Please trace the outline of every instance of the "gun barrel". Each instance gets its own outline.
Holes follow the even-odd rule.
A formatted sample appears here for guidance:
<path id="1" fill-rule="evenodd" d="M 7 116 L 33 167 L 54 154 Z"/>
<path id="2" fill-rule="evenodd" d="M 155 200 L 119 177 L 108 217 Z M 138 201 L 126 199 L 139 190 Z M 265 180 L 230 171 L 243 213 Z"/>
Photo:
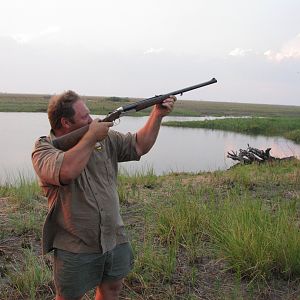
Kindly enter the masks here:
<path id="1" fill-rule="evenodd" d="M 209 81 L 198 84 L 182 89 L 178 90 L 165 94 L 156 96 L 142 100 L 139 101 L 135 103 L 124 106 L 123 109 L 124 112 L 132 110 L 134 110 L 138 111 L 154 105 L 162 102 L 169 97 L 173 95 L 173 96 L 177 95 L 181 95 L 186 92 L 189 91 L 208 85 L 218 82 L 215 78 L 213 78 Z"/>
<path id="2" fill-rule="evenodd" d="M 206 82 L 194 85 L 180 90 L 178 90 L 168 94 L 169 96 L 174 95 L 182 94 L 188 91 L 190 91 L 204 86 L 212 84 L 217 82 L 218 81 L 214 78 L 212 78 L 212 79 Z"/>

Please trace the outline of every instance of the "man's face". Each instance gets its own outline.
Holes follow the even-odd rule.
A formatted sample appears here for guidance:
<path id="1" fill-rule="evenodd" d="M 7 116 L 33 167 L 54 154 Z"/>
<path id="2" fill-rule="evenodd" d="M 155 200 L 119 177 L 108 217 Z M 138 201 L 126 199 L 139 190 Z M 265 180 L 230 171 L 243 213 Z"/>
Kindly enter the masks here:
<path id="1" fill-rule="evenodd" d="M 90 115 L 90 111 L 83 100 L 78 100 L 73 104 L 73 108 L 75 112 L 75 114 L 73 117 L 73 122 L 70 127 L 70 131 L 72 131 L 79 128 L 89 124 L 92 122 L 92 119 Z"/>

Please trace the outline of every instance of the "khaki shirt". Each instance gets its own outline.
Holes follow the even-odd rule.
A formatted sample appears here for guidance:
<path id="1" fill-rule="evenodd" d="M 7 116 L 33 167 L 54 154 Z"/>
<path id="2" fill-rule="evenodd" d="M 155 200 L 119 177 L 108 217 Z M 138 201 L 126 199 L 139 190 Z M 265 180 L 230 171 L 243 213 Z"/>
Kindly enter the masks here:
<path id="1" fill-rule="evenodd" d="M 110 130 L 107 137 L 101 142 L 97 143 L 88 163 L 80 175 L 68 185 L 62 185 L 59 180 L 59 175 L 64 156 L 64 152 L 55 148 L 51 142 L 53 135 L 42 137 L 36 142 L 32 155 L 33 166 L 39 178 L 39 183 L 48 201 L 49 211 L 43 227 L 43 253 L 46 254 L 54 248 L 65 250 L 75 253 L 103 253 L 112 249 L 117 245 L 128 240 L 120 213 L 119 200 L 117 190 L 117 180 L 118 162 L 141 159 L 136 152 L 136 135 L 128 133 L 126 135 Z"/>

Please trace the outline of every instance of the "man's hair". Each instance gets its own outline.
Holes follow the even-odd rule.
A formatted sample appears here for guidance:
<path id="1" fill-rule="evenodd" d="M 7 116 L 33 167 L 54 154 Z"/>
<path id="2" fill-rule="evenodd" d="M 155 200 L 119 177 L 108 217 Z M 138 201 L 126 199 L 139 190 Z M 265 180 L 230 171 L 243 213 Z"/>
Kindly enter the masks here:
<path id="1" fill-rule="evenodd" d="M 47 111 L 48 113 L 48 118 L 52 129 L 59 129 L 62 127 L 61 118 L 63 117 L 68 119 L 72 122 L 74 122 L 73 118 L 75 114 L 75 112 L 73 108 L 73 104 L 77 101 L 81 99 L 79 95 L 73 91 L 69 90 L 59 95 L 56 95 L 52 96 L 49 102 Z"/>

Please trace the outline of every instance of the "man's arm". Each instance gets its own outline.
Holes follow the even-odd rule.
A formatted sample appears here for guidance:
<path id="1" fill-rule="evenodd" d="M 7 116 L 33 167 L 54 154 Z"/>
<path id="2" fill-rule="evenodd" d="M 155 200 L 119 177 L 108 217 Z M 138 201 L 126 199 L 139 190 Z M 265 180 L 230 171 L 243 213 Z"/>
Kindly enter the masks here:
<path id="1" fill-rule="evenodd" d="M 155 105 L 144 127 L 137 131 L 136 151 L 139 156 L 146 154 L 150 150 L 154 144 L 157 138 L 159 131 L 161 123 L 163 117 L 169 114 L 173 109 L 174 102 L 176 101 L 175 95 L 170 97 L 162 102 L 164 103 Z"/>
<path id="2" fill-rule="evenodd" d="M 103 140 L 107 136 L 109 128 L 114 124 L 111 122 L 99 122 L 99 120 L 94 120 L 90 125 L 88 131 L 83 137 L 75 146 L 64 153 L 64 157 L 60 171 L 59 177 L 62 184 L 68 184 L 74 179 L 78 177 L 85 167 L 94 149 L 96 142 Z"/>

